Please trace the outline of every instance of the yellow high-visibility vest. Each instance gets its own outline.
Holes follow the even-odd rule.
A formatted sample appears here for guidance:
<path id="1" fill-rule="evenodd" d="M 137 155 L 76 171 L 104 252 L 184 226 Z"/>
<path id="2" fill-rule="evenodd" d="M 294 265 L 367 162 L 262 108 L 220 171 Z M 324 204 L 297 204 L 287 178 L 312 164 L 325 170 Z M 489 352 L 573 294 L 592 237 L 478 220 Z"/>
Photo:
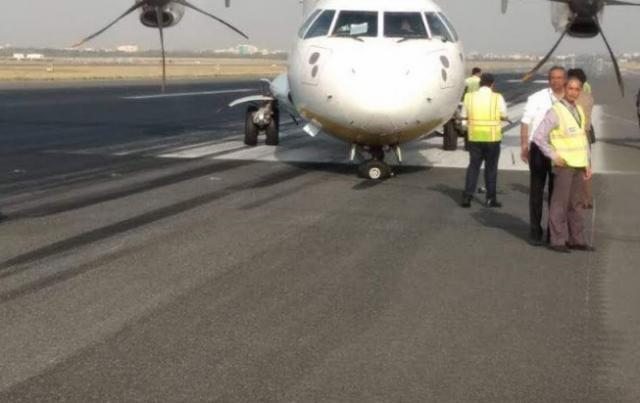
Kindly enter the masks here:
<path id="1" fill-rule="evenodd" d="M 498 142 L 502 140 L 501 114 L 500 105 L 501 95 L 492 91 L 477 91 L 477 92 L 466 94 L 464 102 L 468 117 L 468 133 L 469 141 L 476 142 Z"/>
<path id="2" fill-rule="evenodd" d="M 472 93 L 478 91 L 480 88 L 480 77 L 474 75 L 470 77 L 465 80 L 466 89 L 466 93 Z"/>
<path id="3" fill-rule="evenodd" d="M 575 168 L 585 168 L 589 166 L 589 145 L 585 128 L 585 114 L 582 108 L 578 105 L 576 105 L 581 122 L 578 122 L 569 109 L 562 102 L 558 102 L 554 104 L 553 108 L 558 117 L 559 127 L 550 133 L 550 142 L 556 153 L 565 160 L 567 166 Z"/>

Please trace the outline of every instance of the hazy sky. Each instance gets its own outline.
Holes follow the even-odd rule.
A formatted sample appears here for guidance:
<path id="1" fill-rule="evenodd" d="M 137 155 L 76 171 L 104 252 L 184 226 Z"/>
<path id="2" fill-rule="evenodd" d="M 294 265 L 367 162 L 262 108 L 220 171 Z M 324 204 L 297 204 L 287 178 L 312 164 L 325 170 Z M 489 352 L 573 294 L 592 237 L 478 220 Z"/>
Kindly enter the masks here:
<path id="1" fill-rule="evenodd" d="M 467 51 L 475 50 L 483 52 L 546 52 L 558 36 L 551 26 L 549 4 L 544 0 L 511 0 L 510 9 L 506 17 L 500 14 L 500 0 L 442 0 L 437 1 L 453 21 L 461 36 Z M 15 46 L 64 47 L 101 28 L 133 4 L 133 0 L 34 0 L 18 1 L 0 0 L 4 5 L 0 20 L 0 44 L 8 43 Z M 191 0 L 194 4 L 233 23 L 250 35 L 250 43 L 258 46 L 288 50 L 301 21 L 301 10 L 297 0 L 233 0 L 231 9 L 224 9 L 224 0 Z M 188 10 L 180 25 L 168 30 L 166 34 L 167 48 L 172 50 L 187 49 L 224 48 L 245 41 L 207 17 Z M 606 11 L 603 26 L 616 52 L 639 51 L 640 28 L 637 24 L 640 8 L 608 7 Z M 157 30 L 145 28 L 139 22 L 136 14 L 128 17 L 87 46 L 108 47 L 125 44 L 137 44 L 144 48 L 159 48 Z M 602 53 L 606 49 L 599 38 L 587 40 L 568 39 L 557 52 L 591 52 Z"/>

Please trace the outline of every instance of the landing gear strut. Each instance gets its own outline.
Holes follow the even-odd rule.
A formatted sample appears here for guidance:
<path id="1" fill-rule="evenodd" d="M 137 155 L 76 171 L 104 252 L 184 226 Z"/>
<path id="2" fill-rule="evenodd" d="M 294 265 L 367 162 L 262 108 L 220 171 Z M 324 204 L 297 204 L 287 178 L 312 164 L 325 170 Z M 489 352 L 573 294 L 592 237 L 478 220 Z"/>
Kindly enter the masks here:
<path id="1" fill-rule="evenodd" d="M 265 144 L 269 146 L 277 146 L 279 143 L 279 135 L 280 119 L 279 108 L 275 102 L 269 101 L 259 107 L 252 105 L 247 108 L 246 114 L 244 143 L 249 146 L 256 146 L 258 142 L 258 135 L 264 130 L 266 137 Z"/>
<path id="2" fill-rule="evenodd" d="M 371 146 L 366 151 L 370 154 L 371 158 L 365 161 L 359 165 L 358 170 L 359 175 L 364 178 L 374 180 L 379 180 L 386 179 L 393 175 L 391 167 L 384 162 L 385 156 L 385 149 L 381 146 Z"/>

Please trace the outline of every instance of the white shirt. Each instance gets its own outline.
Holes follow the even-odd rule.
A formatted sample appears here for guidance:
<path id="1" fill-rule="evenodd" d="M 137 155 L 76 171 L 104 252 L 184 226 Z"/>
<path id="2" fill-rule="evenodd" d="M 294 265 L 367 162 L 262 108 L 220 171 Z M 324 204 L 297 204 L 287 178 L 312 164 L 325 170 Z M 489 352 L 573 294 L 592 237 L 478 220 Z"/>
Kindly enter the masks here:
<path id="1" fill-rule="evenodd" d="M 529 143 L 533 142 L 533 135 L 542 121 L 543 121 L 548 111 L 552 108 L 553 104 L 559 101 L 550 88 L 546 88 L 535 93 L 528 97 L 521 123 L 529 125 Z"/>
<path id="2" fill-rule="evenodd" d="M 500 116 L 503 118 L 507 118 L 507 106 L 503 96 L 501 94 L 499 97 L 499 106 Z M 464 107 L 464 103 L 461 110 L 461 118 L 465 119 L 469 116 L 465 106 Z M 486 86 L 482 86 L 477 92 L 488 92 L 486 91 L 494 92 L 491 88 Z M 463 126 L 469 125 L 467 124 L 469 123 L 465 120 L 463 120 Z"/>

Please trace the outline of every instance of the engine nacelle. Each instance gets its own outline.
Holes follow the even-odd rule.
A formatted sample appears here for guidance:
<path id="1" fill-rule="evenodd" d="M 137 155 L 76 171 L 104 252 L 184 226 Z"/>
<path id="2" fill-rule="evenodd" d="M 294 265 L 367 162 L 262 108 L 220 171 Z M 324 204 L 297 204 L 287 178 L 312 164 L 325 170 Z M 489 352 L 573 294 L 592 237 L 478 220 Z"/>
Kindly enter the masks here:
<path id="1" fill-rule="evenodd" d="M 162 24 L 163 28 L 171 27 L 179 23 L 183 17 L 186 9 L 180 4 L 170 2 L 163 7 L 162 16 Z M 146 6 L 141 8 L 140 15 L 140 21 L 145 27 L 158 28 L 158 22 L 156 14 L 156 8 Z"/>
<path id="2" fill-rule="evenodd" d="M 551 11 L 552 23 L 558 33 L 567 30 L 568 35 L 572 37 L 585 38 L 589 38 L 597 36 L 600 33 L 597 21 L 602 18 L 603 10 L 603 3 L 598 1 L 594 2 L 572 0 L 568 3 L 551 3 Z"/>

